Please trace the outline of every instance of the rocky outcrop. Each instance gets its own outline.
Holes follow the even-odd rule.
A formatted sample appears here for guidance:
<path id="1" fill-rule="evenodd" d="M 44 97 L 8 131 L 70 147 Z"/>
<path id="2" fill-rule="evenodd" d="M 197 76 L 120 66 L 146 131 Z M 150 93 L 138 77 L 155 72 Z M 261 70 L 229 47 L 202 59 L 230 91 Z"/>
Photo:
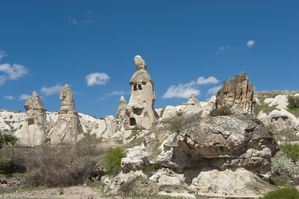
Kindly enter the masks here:
<path id="1" fill-rule="evenodd" d="M 147 129 L 151 128 L 157 121 L 158 116 L 154 109 L 155 98 L 154 85 L 152 80 L 148 72 L 144 61 L 141 56 L 137 55 L 134 59 L 137 71 L 134 73 L 130 81 L 131 90 L 131 94 L 129 102 L 127 108 L 126 107 L 125 121 L 124 125 L 126 129 L 132 129 L 137 126 Z"/>
<path id="2" fill-rule="evenodd" d="M 269 172 L 271 163 L 270 158 L 277 152 L 277 145 L 273 137 L 272 132 L 265 128 L 261 122 L 252 117 L 240 115 L 234 116 L 224 116 L 201 118 L 194 118 L 190 121 L 186 121 L 186 125 L 179 134 L 171 134 L 163 143 L 161 147 L 161 152 L 154 161 L 157 164 L 171 168 L 180 172 L 188 168 L 214 168 L 220 170 L 224 170 L 230 168 L 237 168 L 242 167 L 255 173 L 264 175 Z"/>
<path id="3" fill-rule="evenodd" d="M 61 108 L 58 113 L 58 117 L 56 122 L 49 134 L 49 139 L 52 144 L 67 143 L 74 143 L 83 136 L 83 131 L 82 126 L 80 122 L 78 113 L 75 110 L 73 95 L 71 90 L 69 86 L 65 85 L 63 89 L 60 92 Z"/>
<path id="4" fill-rule="evenodd" d="M 18 132 L 17 130 L 16 136 L 18 139 L 19 144 L 27 146 L 31 146 L 33 147 L 41 144 L 44 143 L 50 127 L 49 124 L 46 119 L 46 110 L 40 98 L 37 93 L 33 91 L 32 95 L 27 99 L 24 107 L 26 111 L 26 119 L 23 123 L 21 128 Z"/>
<path id="5" fill-rule="evenodd" d="M 253 85 L 248 81 L 248 77 L 246 73 L 240 73 L 224 83 L 223 87 L 219 90 L 218 91 L 216 95 L 216 99 L 215 108 L 218 109 L 222 109 L 220 108 L 226 107 L 230 108 L 233 113 L 246 113 L 251 114 L 253 110 L 253 100 L 254 94 Z"/>

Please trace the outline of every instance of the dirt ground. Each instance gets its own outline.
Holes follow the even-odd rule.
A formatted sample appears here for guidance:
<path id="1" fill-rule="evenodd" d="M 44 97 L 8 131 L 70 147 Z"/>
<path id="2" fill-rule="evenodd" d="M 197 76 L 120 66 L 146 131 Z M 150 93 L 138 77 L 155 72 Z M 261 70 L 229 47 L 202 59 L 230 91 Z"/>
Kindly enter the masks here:
<path id="1" fill-rule="evenodd" d="M 74 187 L 62 188 L 53 188 L 43 189 L 24 191 L 7 194 L 1 195 L 0 198 L 11 199 L 121 199 L 121 197 L 108 197 L 103 195 L 100 191 L 95 188 L 90 187 L 86 186 L 72 186 Z"/>

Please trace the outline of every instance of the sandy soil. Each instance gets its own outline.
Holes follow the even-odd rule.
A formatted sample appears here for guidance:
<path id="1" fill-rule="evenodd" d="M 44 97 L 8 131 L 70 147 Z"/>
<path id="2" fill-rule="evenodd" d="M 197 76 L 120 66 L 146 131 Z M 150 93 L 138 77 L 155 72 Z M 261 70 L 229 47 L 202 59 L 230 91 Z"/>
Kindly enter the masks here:
<path id="1" fill-rule="evenodd" d="M 109 197 L 105 196 L 95 189 L 87 186 L 73 186 L 75 187 L 61 188 L 56 188 L 44 189 L 25 191 L 1 195 L 0 198 L 7 199 L 11 198 L 18 199 L 71 199 L 121 199 L 121 197 Z"/>

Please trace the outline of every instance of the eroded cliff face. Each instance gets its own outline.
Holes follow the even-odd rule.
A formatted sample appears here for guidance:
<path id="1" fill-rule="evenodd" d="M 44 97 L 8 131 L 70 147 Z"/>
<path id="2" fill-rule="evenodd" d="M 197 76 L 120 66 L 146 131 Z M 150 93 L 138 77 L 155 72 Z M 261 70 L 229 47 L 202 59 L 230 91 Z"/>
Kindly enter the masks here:
<path id="1" fill-rule="evenodd" d="M 223 87 L 217 92 L 216 97 L 215 109 L 220 109 L 224 107 L 228 107 L 234 113 L 245 113 L 252 114 L 253 108 L 253 102 L 254 92 L 253 85 L 249 82 L 247 73 L 240 73 L 224 83 Z"/>
<path id="2" fill-rule="evenodd" d="M 271 157 L 275 155 L 278 149 L 277 144 L 274 139 L 271 131 L 265 127 L 262 123 L 251 115 L 238 114 L 229 116 L 203 117 L 199 114 L 191 116 L 181 116 L 181 125 L 177 125 L 177 129 L 173 129 L 172 124 L 168 122 L 162 122 L 146 134 L 136 138 L 132 147 L 127 150 L 127 156 L 121 160 L 122 173 L 113 178 L 105 176 L 102 179 L 105 189 L 114 193 L 120 191 L 125 187 L 127 183 L 133 183 L 134 191 L 143 191 L 146 189 L 156 193 L 161 193 L 161 190 L 178 195 L 191 194 L 201 195 L 220 196 L 227 195 L 236 197 L 257 196 L 272 188 L 269 184 L 259 177 L 267 178 L 270 176 L 271 166 Z M 149 175 L 146 171 L 149 167 L 154 168 Z M 141 187 L 134 183 L 141 183 L 140 179 L 146 187 Z"/>

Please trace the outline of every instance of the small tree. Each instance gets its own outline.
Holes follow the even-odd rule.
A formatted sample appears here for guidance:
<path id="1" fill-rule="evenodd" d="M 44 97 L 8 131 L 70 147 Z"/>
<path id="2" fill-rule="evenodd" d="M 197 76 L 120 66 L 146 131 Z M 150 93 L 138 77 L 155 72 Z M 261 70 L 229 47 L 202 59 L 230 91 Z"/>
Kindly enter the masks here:
<path id="1" fill-rule="evenodd" d="M 105 167 L 108 174 L 113 175 L 117 174 L 120 170 L 121 166 L 121 159 L 125 157 L 126 155 L 124 149 L 120 148 L 111 148 L 107 153 L 105 159 Z"/>

